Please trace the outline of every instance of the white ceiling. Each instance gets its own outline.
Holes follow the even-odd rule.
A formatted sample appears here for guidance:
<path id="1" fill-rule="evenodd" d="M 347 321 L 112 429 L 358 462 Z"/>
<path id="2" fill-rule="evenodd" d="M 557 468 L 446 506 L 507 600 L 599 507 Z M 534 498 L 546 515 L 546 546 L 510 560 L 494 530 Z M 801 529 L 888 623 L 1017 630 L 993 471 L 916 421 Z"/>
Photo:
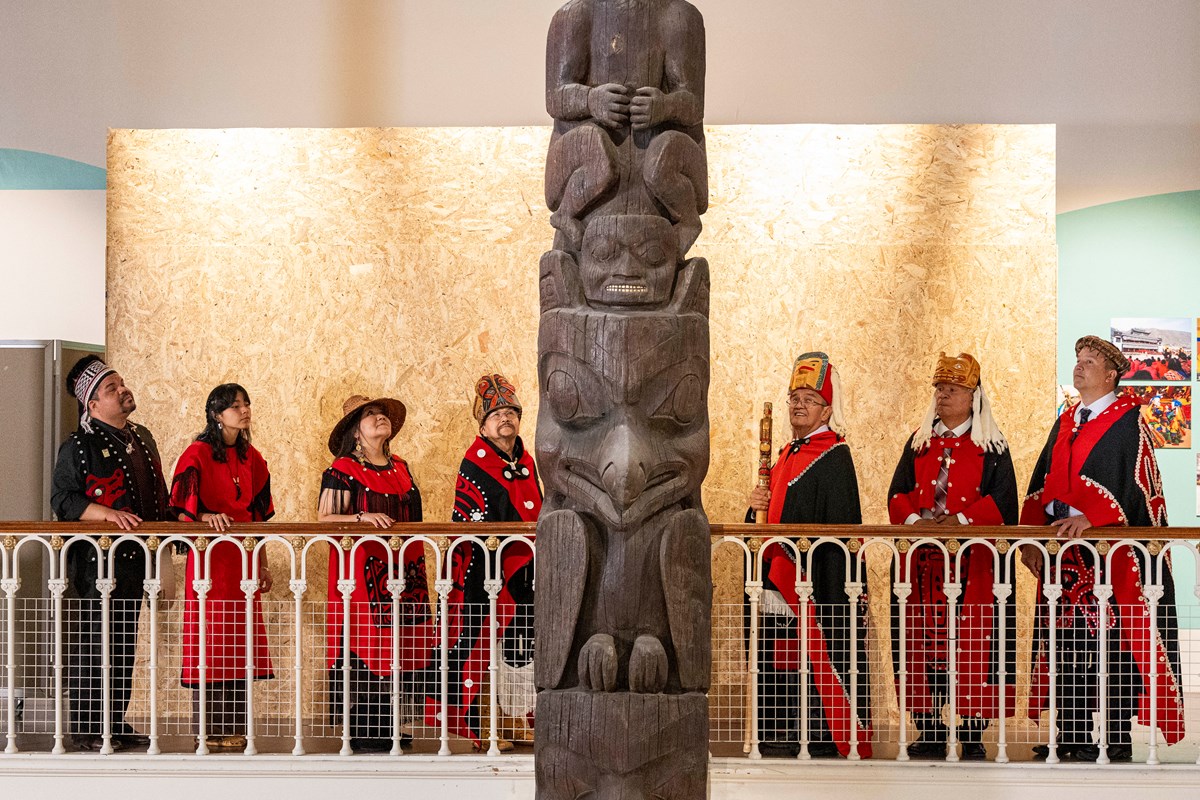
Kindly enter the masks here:
<path id="1" fill-rule="evenodd" d="M 103 166 L 106 128 L 409 126 L 546 124 L 543 102 L 544 36 L 556 0 L 0 0 L 0 146 L 39 150 Z M 1058 206 L 1060 211 L 1136 196 L 1200 187 L 1200 0 L 693 0 L 705 16 L 708 39 L 707 122 L 715 124 L 811 122 L 973 122 L 1058 124 Z"/>

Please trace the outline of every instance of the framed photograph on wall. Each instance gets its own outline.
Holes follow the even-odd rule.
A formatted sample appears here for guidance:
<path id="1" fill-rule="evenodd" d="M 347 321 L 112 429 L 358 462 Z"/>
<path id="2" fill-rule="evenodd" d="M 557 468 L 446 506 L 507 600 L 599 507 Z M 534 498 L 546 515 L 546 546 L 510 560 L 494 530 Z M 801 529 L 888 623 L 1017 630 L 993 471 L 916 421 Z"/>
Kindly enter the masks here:
<path id="1" fill-rule="evenodd" d="M 1150 429 L 1153 445 L 1157 448 L 1187 449 L 1191 447 L 1191 413 L 1192 391 L 1190 386 L 1122 386 L 1124 393 L 1137 399 L 1142 406 L 1142 414 Z"/>
<path id="2" fill-rule="evenodd" d="M 1061 416 L 1068 407 L 1073 406 L 1079 402 L 1080 398 L 1079 391 L 1071 385 L 1064 385 L 1060 384 L 1057 387 L 1056 412 L 1055 417 Z"/>
<path id="3" fill-rule="evenodd" d="M 1130 369 L 1121 380 L 1146 381 L 1190 381 L 1192 377 L 1192 362 L 1196 339 L 1195 321 L 1190 318 L 1111 318 L 1110 338 L 1131 362 Z"/>

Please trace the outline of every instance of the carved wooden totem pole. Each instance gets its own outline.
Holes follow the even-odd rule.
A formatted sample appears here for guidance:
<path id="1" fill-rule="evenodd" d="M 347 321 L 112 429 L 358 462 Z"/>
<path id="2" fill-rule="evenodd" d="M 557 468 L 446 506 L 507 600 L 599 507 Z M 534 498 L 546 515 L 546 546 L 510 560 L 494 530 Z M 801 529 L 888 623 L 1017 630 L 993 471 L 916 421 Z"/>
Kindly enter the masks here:
<path id="1" fill-rule="evenodd" d="M 546 194 L 556 235 L 540 266 L 539 384 L 542 399 L 537 428 L 537 452 L 547 497 L 538 526 L 536 773 L 539 800 L 572 800 L 590 792 L 597 798 L 704 798 L 707 782 L 711 586 L 708 525 L 699 494 L 708 466 L 709 274 L 704 258 L 686 258 L 707 206 L 706 156 L 702 126 L 705 64 L 704 28 L 700 13 L 685 0 L 571 0 L 552 18 L 547 47 L 547 107 L 555 122 L 546 169 Z"/>

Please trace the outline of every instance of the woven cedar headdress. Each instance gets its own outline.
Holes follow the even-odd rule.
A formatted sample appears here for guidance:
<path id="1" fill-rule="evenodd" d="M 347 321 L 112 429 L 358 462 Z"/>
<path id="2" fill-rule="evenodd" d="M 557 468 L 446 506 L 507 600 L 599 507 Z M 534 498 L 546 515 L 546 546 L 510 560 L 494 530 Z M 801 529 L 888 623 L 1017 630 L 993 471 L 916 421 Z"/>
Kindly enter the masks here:
<path id="1" fill-rule="evenodd" d="M 477 422 L 481 423 L 491 412 L 503 407 L 510 407 L 515 409 L 519 417 L 522 411 L 522 406 L 516 394 L 514 386 L 505 377 L 498 373 L 482 375 L 476 384 L 473 405 L 473 414 Z"/>
<path id="2" fill-rule="evenodd" d="M 990 403 L 981 381 L 981 368 L 979 362 L 969 353 L 961 353 L 956 357 L 949 357 L 942 351 L 935 366 L 932 381 L 933 386 L 944 383 L 960 386 L 973 392 L 971 435 L 972 441 L 985 450 L 1001 453 L 1008 449 L 1008 444 L 994 420 Z M 931 399 L 926 416 L 913 438 L 911 447 L 918 452 L 925 447 L 933 436 L 933 428 L 936 418 L 936 396 Z"/>
<path id="3" fill-rule="evenodd" d="M 845 428 L 840 381 L 836 368 L 831 364 L 827 355 L 822 352 L 814 351 L 801 354 L 795 361 L 788 389 L 789 394 L 799 388 L 807 388 L 817 391 L 832 409 L 832 414 L 828 424 L 831 430 L 844 436 Z"/>
<path id="4" fill-rule="evenodd" d="M 1087 335 L 1076 341 L 1075 350 L 1076 355 L 1085 347 L 1095 350 L 1117 371 L 1119 378 L 1127 373 L 1131 367 L 1131 363 L 1118 347 L 1109 341 L 1094 335 Z"/>

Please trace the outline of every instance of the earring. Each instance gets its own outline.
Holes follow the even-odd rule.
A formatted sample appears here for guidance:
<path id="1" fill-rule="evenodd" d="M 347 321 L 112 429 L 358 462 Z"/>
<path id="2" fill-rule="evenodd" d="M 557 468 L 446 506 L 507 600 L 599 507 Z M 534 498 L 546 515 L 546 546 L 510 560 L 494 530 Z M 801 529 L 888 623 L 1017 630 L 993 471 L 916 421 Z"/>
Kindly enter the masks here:
<path id="1" fill-rule="evenodd" d="M 219 430 L 223 430 L 223 425 L 224 424 L 219 421 L 217 423 L 217 429 Z"/>
<path id="2" fill-rule="evenodd" d="M 363 451 L 362 445 L 360 440 L 356 440 L 355 451 L 357 454 L 361 454 Z"/>

